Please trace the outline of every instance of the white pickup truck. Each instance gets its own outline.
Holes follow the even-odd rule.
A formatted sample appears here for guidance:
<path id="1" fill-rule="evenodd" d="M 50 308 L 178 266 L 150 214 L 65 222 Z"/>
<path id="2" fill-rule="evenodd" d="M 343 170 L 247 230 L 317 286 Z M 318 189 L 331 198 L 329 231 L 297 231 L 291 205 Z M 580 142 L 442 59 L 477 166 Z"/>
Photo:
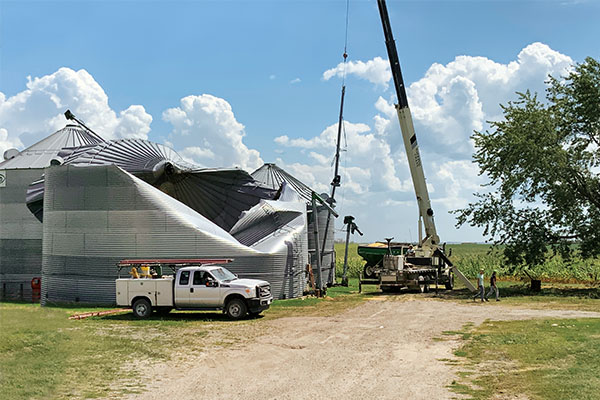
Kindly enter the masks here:
<path id="1" fill-rule="evenodd" d="M 233 319 L 240 319 L 247 315 L 256 316 L 270 307 L 273 298 L 271 294 L 270 285 L 268 281 L 249 279 L 240 279 L 224 267 L 216 265 L 187 266 L 178 269 L 175 277 L 168 275 L 157 278 L 120 278 L 116 280 L 116 297 L 118 306 L 132 307 L 134 315 L 139 318 L 145 318 L 151 315 L 153 309 L 159 312 L 168 312 L 173 309 L 184 310 L 221 310 Z"/>

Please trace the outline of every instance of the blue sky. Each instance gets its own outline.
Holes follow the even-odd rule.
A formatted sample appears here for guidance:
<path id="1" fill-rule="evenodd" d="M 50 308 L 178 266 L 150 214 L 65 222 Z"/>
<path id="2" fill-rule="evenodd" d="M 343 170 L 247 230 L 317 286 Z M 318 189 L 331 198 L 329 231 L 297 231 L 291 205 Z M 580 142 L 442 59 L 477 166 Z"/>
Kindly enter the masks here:
<path id="1" fill-rule="evenodd" d="M 171 144 L 189 158 L 205 166 L 239 165 L 251 170 L 258 161 L 277 162 L 324 191 L 331 179 L 329 164 L 334 150 L 323 143 L 328 137 L 325 129 L 337 122 L 341 81 L 338 76 L 325 80 L 323 73 L 342 62 L 347 1 L 0 1 L 0 90 L 5 96 L 0 105 L 0 129 L 5 128 L 4 147 L 24 147 L 54 130 L 59 109 L 69 107 L 102 134 L 119 137 L 142 137 Z M 485 118 L 497 116 L 492 108 L 510 99 L 515 90 L 543 89 L 543 76 L 563 71 L 568 61 L 581 62 L 587 55 L 600 59 L 600 1 L 387 1 L 406 84 L 421 83 L 409 91 L 429 183 L 443 241 L 482 241 L 480 233 L 472 229 L 455 230 L 448 211 L 466 203 L 474 190 L 459 183 L 477 180 L 468 166 L 469 149 L 455 150 L 467 142 L 473 127 L 485 128 Z M 378 70 L 348 73 L 345 118 L 348 131 L 356 132 L 344 157 L 348 182 L 341 213 L 354 215 L 370 241 L 390 235 L 405 240 L 416 240 L 416 207 L 398 141 L 397 121 L 384 105 L 393 103 L 393 84 L 386 84 Z M 377 57 L 387 60 L 376 1 L 350 1 L 348 44 L 349 62 L 366 62 Z M 87 71 L 98 87 L 85 80 L 76 90 L 59 90 L 57 110 L 47 107 L 49 86 L 68 85 L 69 73 L 53 78 L 61 67 Z M 202 116 L 185 111 L 187 119 L 181 121 L 182 97 L 201 95 L 204 106 L 217 104 L 228 123 L 214 113 Z M 498 95 L 492 97 L 493 87 L 484 87 L 491 72 L 486 59 L 511 76 Z M 438 84 L 434 96 L 442 107 L 434 113 L 423 99 L 427 82 Z M 371 152 L 383 151 L 385 162 L 377 166 L 378 158 L 352 157 L 353 150 L 364 145 Z M 221 157 L 218 150 L 242 143 L 253 155 Z M 435 64 L 446 67 L 462 55 L 470 57 L 439 79 L 430 68 Z M 106 95 L 108 108 L 98 112 L 81 98 L 97 98 L 100 90 Z M 51 82 L 27 87 L 27 78 L 53 77 Z M 472 94 L 476 104 L 463 113 L 457 102 L 468 102 Z M 131 109 L 129 120 L 120 114 L 132 105 L 141 105 L 144 111 Z M 458 192 L 443 183 L 451 174 Z M 233 137 L 223 148 L 214 143 L 224 137 Z M 212 148 L 211 155 L 189 148 Z M 522 68 L 512 75 L 511 61 Z M 163 115 L 168 109 L 180 109 L 167 118 Z M 27 101 L 17 102 L 18 96 L 30 96 Z M 387 182 L 375 182 L 384 174 Z"/>

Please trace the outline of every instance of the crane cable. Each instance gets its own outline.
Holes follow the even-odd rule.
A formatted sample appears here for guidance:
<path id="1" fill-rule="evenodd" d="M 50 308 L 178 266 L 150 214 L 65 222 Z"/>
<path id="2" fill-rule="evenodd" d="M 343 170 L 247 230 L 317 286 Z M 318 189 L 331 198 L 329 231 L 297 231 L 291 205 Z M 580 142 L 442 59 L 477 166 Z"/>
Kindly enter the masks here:
<path id="1" fill-rule="evenodd" d="M 337 187 L 340 186 L 341 178 L 339 174 L 340 149 L 340 145 L 343 122 L 343 113 L 345 90 L 345 86 L 346 64 L 348 55 L 347 52 L 348 25 L 349 15 L 349 0 L 347 0 L 346 3 L 345 39 L 343 58 L 343 68 L 342 79 L 343 77 L 342 87 L 340 109 L 338 124 L 338 128 L 336 148 L 334 180 L 331 183 L 331 193 L 328 201 L 331 206 L 334 206 L 335 198 L 335 192 Z M 328 212 L 326 221 L 324 234 L 322 240 L 321 255 L 317 254 L 322 263 L 328 238 L 327 238 L 331 217 L 331 212 Z M 319 278 L 322 282 L 322 278 L 320 275 Z M 335 281 L 335 273 L 333 278 Z"/>
<path id="2" fill-rule="evenodd" d="M 347 71 L 347 60 L 348 56 L 347 52 L 348 38 L 349 12 L 349 0 L 346 0 L 346 9 L 345 32 L 344 48 L 343 59 L 342 82 L 343 91 L 345 87 L 345 82 Z M 348 146 L 347 137 L 344 120 L 342 114 L 341 121 L 344 139 L 344 162 L 343 167 L 344 173 L 347 169 L 347 150 Z M 342 189 L 340 207 L 343 207 L 345 198 L 345 185 Z"/>
<path id="3" fill-rule="evenodd" d="M 346 85 L 345 84 L 346 70 L 346 63 L 348 55 L 347 52 L 348 34 L 349 12 L 349 0 L 347 0 L 346 3 L 346 10 L 345 31 L 345 38 L 344 47 L 343 60 L 344 58 L 343 65 L 342 86 Z"/>

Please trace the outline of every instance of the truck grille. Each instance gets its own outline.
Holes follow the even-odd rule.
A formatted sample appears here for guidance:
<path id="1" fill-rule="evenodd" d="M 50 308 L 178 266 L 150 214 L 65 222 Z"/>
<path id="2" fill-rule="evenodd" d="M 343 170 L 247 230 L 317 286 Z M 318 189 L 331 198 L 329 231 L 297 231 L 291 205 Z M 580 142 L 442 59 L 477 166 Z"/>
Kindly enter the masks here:
<path id="1" fill-rule="evenodd" d="M 263 298 L 264 297 L 268 297 L 272 294 L 271 293 L 270 285 L 263 285 L 265 286 L 260 286 L 258 287 L 259 291 L 259 297 Z"/>

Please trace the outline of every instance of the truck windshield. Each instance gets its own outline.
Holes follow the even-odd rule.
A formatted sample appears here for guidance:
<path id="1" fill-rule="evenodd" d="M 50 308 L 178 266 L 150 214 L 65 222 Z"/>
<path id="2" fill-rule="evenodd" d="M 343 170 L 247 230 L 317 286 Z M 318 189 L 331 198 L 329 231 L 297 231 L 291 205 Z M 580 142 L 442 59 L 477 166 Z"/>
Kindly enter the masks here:
<path id="1" fill-rule="evenodd" d="M 220 281 L 231 281 L 237 279 L 237 277 L 232 273 L 228 270 L 224 268 L 218 268 L 210 271 L 212 275 Z"/>

